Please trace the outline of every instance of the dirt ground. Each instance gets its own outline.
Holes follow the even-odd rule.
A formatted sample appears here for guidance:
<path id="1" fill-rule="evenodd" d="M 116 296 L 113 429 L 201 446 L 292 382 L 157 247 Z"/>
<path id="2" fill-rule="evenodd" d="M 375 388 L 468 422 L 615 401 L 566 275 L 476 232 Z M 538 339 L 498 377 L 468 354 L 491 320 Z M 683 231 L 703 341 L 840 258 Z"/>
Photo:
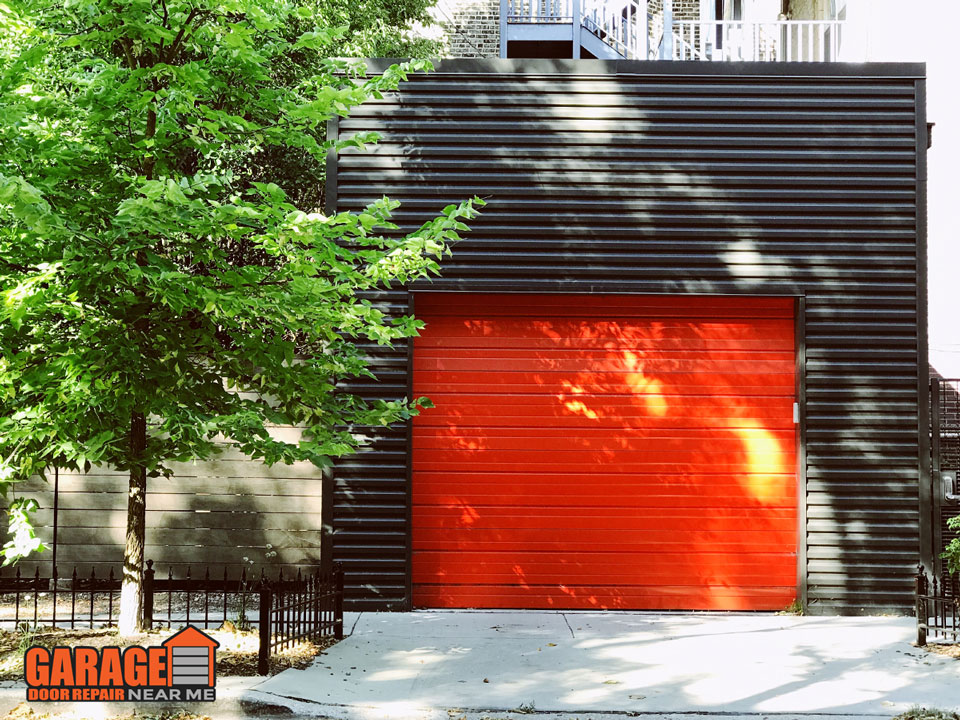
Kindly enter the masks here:
<path id="1" fill-rule="evenodd" d="M 27 648 L 36 645 L 51 647 L 58 645 L 95 647 L 114 646 L 125 647 L 131 645 L 156 646 L 173 634 L 171 630 L 161 630 L 129 637 L 119 637 L 114 629 L 58 629 L 42 628 L 36 632 L 22 632 L 0 631 L 0 680 L 21 680 L 23 675 L 23 655 Z M 255 631 L 239 631 L 228 626 L 204 631 L 220 643 L 216 658 L 218 676 L 253 676 L 257 674 L 259 639 Z M 336 642 L 331 637 L 318 644 L 306 642 L 296 647 L 285 649 L 270 659 L 270 675 L 289 668 L 301 668 L 309 665 L 315 656 Z"/>
<path id="2" fill-rule="evenodd" d="M 5 715 L 0 720 L 89 720 L 89 716 L 78 714 L 72 711 L 59 712 L 37 711 L 26 703 L 22 703 Z M 211 720 L 210 716 L 193 714 L 185 711 L 163 712 L 156 714 L 142 714 L 135 711 L 119 715 L 114 715 L 103 720 Z"/>
<path id="3" fill-rule="evenodd" d="M 960 644 L 935 644 L 927 644 L 921 648 L 927 651 L 956 659 L 960 659 Z"/>

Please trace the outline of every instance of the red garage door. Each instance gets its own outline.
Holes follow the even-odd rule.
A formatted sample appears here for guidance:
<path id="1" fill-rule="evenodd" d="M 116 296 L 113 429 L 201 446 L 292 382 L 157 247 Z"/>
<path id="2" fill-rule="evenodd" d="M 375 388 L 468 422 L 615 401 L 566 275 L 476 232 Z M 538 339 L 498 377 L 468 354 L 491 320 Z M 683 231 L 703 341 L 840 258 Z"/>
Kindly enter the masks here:
<path id="1" fill-rule="evenodd" d="M 794 403 L 795 379 L 793 304 L 790 299 L 651 296 L 418 294 L 415 313 L 427 323 L 414 348 L 414 392 L 436 403 L 413 423 L 413 602 L 418 607 L 694 609 L 782 609 L 795 598 L 797 517 Z"/>

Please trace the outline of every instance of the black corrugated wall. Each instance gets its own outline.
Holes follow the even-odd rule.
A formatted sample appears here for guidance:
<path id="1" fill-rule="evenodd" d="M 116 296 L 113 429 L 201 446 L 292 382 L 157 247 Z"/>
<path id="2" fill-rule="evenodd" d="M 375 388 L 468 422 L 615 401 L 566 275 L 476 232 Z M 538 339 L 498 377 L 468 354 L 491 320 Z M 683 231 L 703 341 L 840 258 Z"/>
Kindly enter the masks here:
<path id="1" fill-rule="evenodd" d="M 800 415 L 806 431 L 806 530 L 801 559 L 810 613 L 907 611 L 921 538 L 930 534 L 926 374 L 925 130 L 923 65 L 753 64 L 654 62 L 453 60 L 405 84 L 399 94 L 365 105 L 338 124 L 340 136 L 373 129 L 383 135 L 376 149 L 345 153 L 331 170 L 330 203 L 339 210 L 356 210 L 384 195 L 403 201 L 396 219 L 411 230 L 449 203 L 477 195 L 490 202 L 445 266 L 442 277 L 415 290 L 610 292 L 784 295 L 805 297 L 805 402 Z M 334 503 L 334 555 L 346 566 L 350 605 L 356 609 L 408 607 L 409 520 L 406 427 L 387 431 L 371 450 L 338 465 Z M 403 397 L 408 387 L 407 347 L 375 358 L 380 383 L 362 385 L 370 393 Z M 408 292 L 386 292 L 379 300 L 399 312 L 408 308 Z"/>

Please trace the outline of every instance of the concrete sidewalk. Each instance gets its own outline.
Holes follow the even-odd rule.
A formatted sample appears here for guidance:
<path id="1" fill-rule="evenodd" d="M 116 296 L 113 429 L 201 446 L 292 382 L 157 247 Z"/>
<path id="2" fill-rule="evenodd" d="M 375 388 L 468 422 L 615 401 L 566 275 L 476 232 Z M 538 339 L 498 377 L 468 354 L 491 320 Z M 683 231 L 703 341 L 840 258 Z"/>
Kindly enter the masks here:
<path id="1" fill-rule="evenodd" d="M 597 713 L 652 714 L 689 713 L 892 716 L 915 705 L 960 710 L 960 662 L 912 648 L 914 620 L 900 617 L 826 618 L 762 615 L 553 612 L 433 612 L 364 614 L 347 618 L 353 633 L 305 670 L 288 670 L 246 691 L 247 699 L 289 706 L 296 714 L 343 718 L 448 718 L 448 710 L 459 709 L 477 717 L 515 710 L 559 713 L 583 719 Z"/>

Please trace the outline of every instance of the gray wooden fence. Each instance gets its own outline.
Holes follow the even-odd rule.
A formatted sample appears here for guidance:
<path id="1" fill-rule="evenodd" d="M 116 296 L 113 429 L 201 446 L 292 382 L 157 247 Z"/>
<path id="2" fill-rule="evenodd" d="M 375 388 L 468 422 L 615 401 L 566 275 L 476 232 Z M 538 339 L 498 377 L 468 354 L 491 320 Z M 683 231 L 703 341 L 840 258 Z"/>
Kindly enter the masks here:
<path id="1" fill-rule="evenodd" d="M 229 451 L 213 462 L 175 465 L 175 477 L 148 479 L 146 555 L 161 565 L 211 564 L 253 568 L 264 566 L 313 564 L 321 560 L 321 470 L 308 463 L 268 467 Z M 87 474 L 60 472 L 57 563 L 63 567 L 76 565 L 80 570 L 121 561 L 126 519 L 127 475 L 106 468 L 97 468 Z M 34 516 L 39 535 L 49 546 L 53 540 L 53 475 L 49 483 L 36 478 L 17 487 L 16 494 L 36 498 L 41 508 Z M 49 550 L 22 564 L 23 572 L 32 572 L 38 563 L 42 569 L 52 562 Z"/>

